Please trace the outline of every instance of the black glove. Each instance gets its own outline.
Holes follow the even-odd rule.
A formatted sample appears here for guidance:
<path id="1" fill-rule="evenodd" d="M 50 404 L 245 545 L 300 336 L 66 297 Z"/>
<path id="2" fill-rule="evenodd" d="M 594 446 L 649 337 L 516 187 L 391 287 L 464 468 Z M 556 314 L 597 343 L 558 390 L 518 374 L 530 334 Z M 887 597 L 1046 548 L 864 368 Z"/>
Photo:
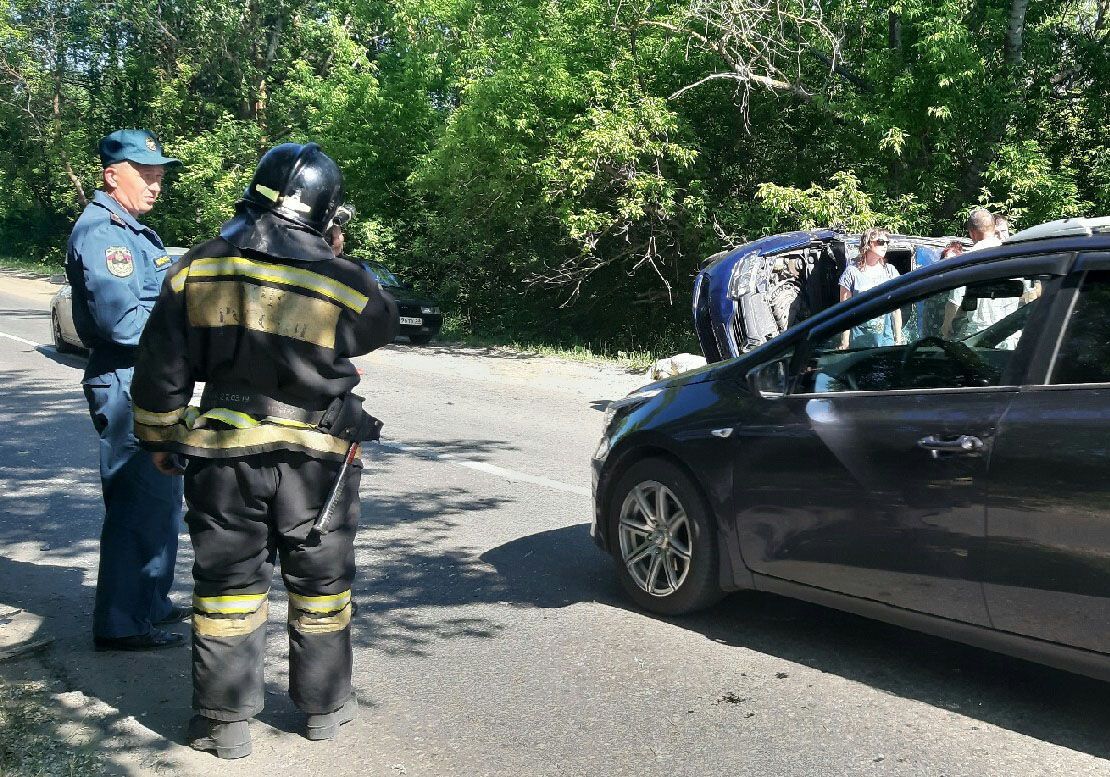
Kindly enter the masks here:
<path id="1" fill-rule="evenodd" d="M 366 413 L 362 407 L 364 398 L 351 393 L 332 401 L 319 425 L 320 429 L 336 437 L 354 442 L 379 440 L 383 422 Z"/>

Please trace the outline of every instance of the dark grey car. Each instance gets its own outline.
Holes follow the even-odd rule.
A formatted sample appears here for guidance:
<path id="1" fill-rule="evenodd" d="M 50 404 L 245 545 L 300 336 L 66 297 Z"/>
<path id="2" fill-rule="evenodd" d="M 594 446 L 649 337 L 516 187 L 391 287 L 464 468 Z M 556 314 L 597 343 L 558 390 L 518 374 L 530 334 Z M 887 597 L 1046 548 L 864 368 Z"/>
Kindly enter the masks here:
<path id="1" fill-rule="evenodd" d="M 1110 680 L 1110 218 L 1056 222 L 1018 233 L 1006 244 L 919 269 L 814 315 L 751 353 L 645 387 L 613 405 L 595 460 L 595 539 L 615 557 L 621 582 L 637 604 L 659 613 L 678 614 L 707 606 L 729 590 L 754 589 L 805 599 Z M 882 347 L 856 345 L 853 332 L 898 312 L 906 342 Z"/>

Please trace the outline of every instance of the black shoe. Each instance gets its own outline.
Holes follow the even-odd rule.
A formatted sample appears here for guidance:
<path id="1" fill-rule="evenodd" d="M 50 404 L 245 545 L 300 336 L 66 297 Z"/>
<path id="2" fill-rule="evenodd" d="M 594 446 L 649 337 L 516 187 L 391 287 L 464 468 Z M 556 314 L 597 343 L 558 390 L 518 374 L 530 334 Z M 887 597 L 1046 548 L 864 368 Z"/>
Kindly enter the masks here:
<path id="1" fill-rule="evenodd" d="M 249 756 L 252 751 L 251 738 L 247 720 L 227 722 L 213 720 L 200 715 L 194 715 L 189 721 L 186 740 L 188 745 L 196 750 L 213 752 L 220 759 L 235 759 Z"/>
<path id="2" fill-rule="evenodd" d="M 357 713 L 357 702 L 353 694 L 342 707 L 332 712 L 324 714 L 308 714 L 306 722 L 306 737 L 310 740 L 326 740 L 334 738 L 337 734 L 340 726 L 353 720 Z"/>
<path id="3" fill-rule="evenodd" d="M 94 636 L 94 647 L 97 652 L 110 651 L 140 651 L 153 650 L 178 646 L 184 643 L 184 639 L 182 635 L 156 628 L 152 628 L 148 634 L 109 638 Z"/>
<path id="4" fill-rule="evenodd" d="M 154 626 L 165 626 L 180 623 L 192 617 L 192 607 L 173 605 L 170 612 L 163 618 L 154 622 Z"/>

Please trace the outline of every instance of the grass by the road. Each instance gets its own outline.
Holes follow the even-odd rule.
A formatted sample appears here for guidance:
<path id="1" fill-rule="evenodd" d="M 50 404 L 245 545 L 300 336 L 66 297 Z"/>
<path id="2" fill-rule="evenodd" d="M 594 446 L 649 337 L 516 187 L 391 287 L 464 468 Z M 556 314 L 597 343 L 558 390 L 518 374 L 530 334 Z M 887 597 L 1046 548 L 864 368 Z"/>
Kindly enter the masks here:
<path id="1" fill-rule="evenodd" d="M 465 346 L 481 348 L 503 348 L 520 353 L 558 358 L 573 361 L 614 363 L 631 371 L 644 371 L 659 357 L 650 351 L 623 351 L 601 344 L 586 343 L 567 346 L 555 346 L 527 339 L 516 338 L 511 336 L 489 337 L 470 335 L 448 330 L 444 334 L 445 340 L 460 343 Z"/>
<path id="2" fill-rule="evenodd" d="M 6 269 L 42 275 L 44 277 L 48 277 L 62 272 L 62 268 L 56 264 L 52 263 L 48 264 L 38 260 L 26 258 L 4 256 L 0 256 L 0 269 Z"/>
<path id="3" fill-rule="evenodd" d="M 56 714 L 58 706 L 45 683 L 34 681 L 10 681 L 0 677 L 0 776 L 17 775 L 28 777 L 63 775 L 82 777 L 103 774 L 105 765 L 102 756 L 92 747 L 74 743 L 59 730 Z"/>

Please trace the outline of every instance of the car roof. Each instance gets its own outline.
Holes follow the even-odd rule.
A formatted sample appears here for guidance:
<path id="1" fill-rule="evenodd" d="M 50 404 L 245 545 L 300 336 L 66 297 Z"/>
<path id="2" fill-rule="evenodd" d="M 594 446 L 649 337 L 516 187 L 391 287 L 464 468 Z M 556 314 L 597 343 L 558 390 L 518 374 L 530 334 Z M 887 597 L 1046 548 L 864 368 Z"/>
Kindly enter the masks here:
<path id="1" fill-rule="evenodd" d="M 765 236 L 712 256 L 705 264 L 704 271 L 755 252 L 767 255 L 779 253 L 807 246 L 817 242 L 833 242 L 849 245 L 858 242 L 862 233 L 845 231 L 835 228 L 823 228 L 782 233 Z M 896 248 L 901 247 L 897 244 L 923 245 L 941 248 L 954 241 L 968 243 L 967 239 L 954 236 L 935 237 L 911 235 L 891 232 L 889 237 Z"/>
<path id="2" fill-rule="evenodd" d="M 1015 233 L 1007 239 L 1005 243 L 1015 243 L 1071 236 L 1087 237 L 1097 234 L 1110 234 L 1110 216 L 1092 218 L 1066 218 L 1040 224 Z"/>

